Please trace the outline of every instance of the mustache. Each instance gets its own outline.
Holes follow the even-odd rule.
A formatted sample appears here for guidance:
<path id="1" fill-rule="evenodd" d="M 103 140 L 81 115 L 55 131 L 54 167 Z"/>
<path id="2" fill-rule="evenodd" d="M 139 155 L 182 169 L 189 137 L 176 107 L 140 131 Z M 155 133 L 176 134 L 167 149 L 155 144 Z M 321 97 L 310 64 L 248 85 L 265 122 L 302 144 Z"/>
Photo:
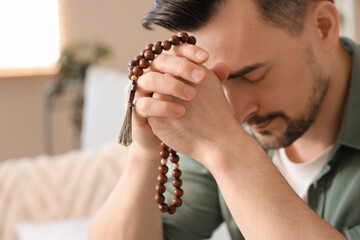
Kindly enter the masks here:
<path id="1" fill-rule="evenodd" d="M 266 122 L 270 121 L 276 118 L 282 118 L 286 120 L 287 120 L 290 118 L 287 116 L 282 112 L 272 112 L 274 113 L 270 113 L 264 116 L 255 115 L 249 118 L 246 122 L 249 125 L 259 125 Z"/>

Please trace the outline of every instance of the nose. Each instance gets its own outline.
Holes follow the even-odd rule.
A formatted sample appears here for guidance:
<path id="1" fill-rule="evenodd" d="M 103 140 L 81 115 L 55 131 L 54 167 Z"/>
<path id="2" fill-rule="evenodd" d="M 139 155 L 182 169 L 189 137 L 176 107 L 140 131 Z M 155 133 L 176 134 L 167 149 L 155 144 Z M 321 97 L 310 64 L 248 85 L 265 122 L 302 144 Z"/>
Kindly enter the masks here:
<path id="1" fill-rule="evenodd" d="M 242 124 L 246 123 L 247 120 L 252 116 L 256 114 L 259 110 L 259 105 L 257 101 L 255 96 L 250 91 L 246 91 L 246 89 L 241 89 L 243 90 L 232 88 L 234 87 L 228 88 L 230 87 L 224 87 L 224 91 L 227 99 L 230 104 L 231 107 L 234 115 L 238 122 Z"/>

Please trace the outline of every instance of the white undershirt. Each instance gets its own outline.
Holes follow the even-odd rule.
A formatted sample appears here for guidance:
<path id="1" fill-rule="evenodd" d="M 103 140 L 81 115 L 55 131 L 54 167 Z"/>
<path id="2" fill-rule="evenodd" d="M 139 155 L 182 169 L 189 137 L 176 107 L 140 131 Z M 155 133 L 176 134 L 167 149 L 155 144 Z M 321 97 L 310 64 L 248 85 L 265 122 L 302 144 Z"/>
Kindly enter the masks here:
<path id="1" fill-rule="evenodd" d="M 273 162 L 278 169 L 282 174 L 289 184 L 298 195 L 301 198 L 306 202 L 308 201 L 308 190 L 311 184 L 315 179 L 318 174 L 326 162 L 332 147 L 332 145 L 328 148 L 316 158 L 309 162 L 303 163 L 295 163 L 290 160 L 287 156 L 284 147 L 274 151 Z"/>

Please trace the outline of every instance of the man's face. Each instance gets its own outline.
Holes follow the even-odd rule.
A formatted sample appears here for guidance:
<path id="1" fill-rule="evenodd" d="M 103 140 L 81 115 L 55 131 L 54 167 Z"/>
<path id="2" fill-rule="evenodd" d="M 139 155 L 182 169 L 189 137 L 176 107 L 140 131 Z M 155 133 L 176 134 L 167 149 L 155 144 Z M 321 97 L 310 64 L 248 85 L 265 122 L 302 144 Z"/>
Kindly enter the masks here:
<path id="1" fill-rule="evenodd" d="M 329 86 L 329 78 L 323 71 L 311 44 L 311 38 L 306 28 L 300 36 L 290 36 L 283 30 L 264 23 L 261 19 L 260 14 L 252 0 L 228 0 L 218 13 L 206 26 L 195 32 L 199 45 L 210 53 L 210 58 L 206 64 L 207 68 L 219 62 L 226 63 L 230 70 L 230 77 L 223 84 L 224 90 L 236 118 L 241 123 L 245 123 L 251 127 L 255 136 L 261 145 L 266 148 L 276 148 L 289 146 L 306 131 L 310 128 L 318 113 Z"/>

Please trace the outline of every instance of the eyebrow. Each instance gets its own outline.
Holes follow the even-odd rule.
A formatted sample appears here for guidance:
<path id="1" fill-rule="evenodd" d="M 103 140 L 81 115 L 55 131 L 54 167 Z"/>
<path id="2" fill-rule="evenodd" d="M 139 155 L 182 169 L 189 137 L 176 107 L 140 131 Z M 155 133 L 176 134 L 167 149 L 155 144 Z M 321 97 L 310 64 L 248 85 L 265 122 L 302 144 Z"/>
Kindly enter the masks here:
<path id="1" fill-rule="evenodd" d="M 240 70 L 234 73 L 229 75 L 228 79 L 234 79 L 232 78 L 242 77 L 247 74 L 253 71 L 266 65 L 265 63 L 257 63 L 252 65 L 246 66 Z"/>

